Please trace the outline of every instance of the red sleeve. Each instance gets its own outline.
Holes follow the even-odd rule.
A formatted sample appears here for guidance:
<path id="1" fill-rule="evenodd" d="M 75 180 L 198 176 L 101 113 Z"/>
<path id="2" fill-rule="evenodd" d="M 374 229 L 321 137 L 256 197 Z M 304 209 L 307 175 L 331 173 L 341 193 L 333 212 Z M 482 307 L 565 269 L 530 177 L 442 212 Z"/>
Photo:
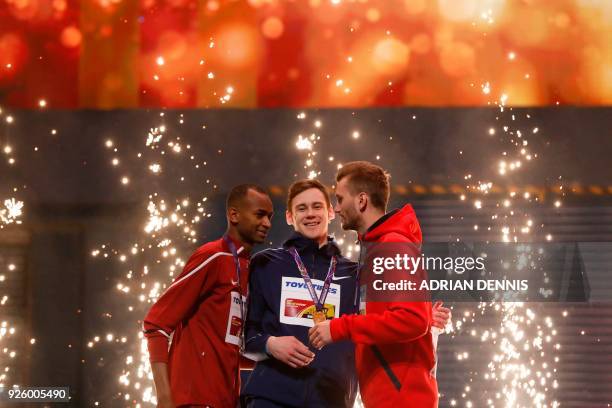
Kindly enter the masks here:
<path id="1" fill-rule="evenodd" d="M 413 341 L 427 334 L 430 329 L 432 317 L 431 301 L 390 301 L 385 303 L 386 310 L 381 313 L 377 313 L 362 315 L 344 315 L 337 319 L 332 319 L 330 323 L 331 336 L 334 341 L 349 339 L 356 343 L 369 344 L 399 343 Z M 397 237 L 392 234 L 388 234 L 379 242 L 388 243 L 402 241 L 401 237 Z M 418 255 L 417 247 L 407 248 L 398 244 L 397 248 L 414 256 Z M 426 274 L 421 268 L 415 276 L 411 277 L 418 285 L 421 280 L 426 278 Z M 422 299 L 427 299 L 428 295 L 421 293 Z"/>
<path id="2" fill-rule="evenodd" d="M 364 315 L 344 315 L 339 318 L 331 320 L 330 325 L 331 335 L 334 341 L 349 339 L 356 343 L 371 344 L 399 343 L 413 341 L 427 334 L 430 328 L 431 312 L 431 305 L 427 302 L 407 302 L 403 303 L 391 303 L 383 313 Z"/>
<path id="3" fill-rule="evenodd" d="M 150 362 L 168 362 L 168 348 L 171 334 L 192 309 L 202 294 L 207 291 L 211 281 L 208 272 L 213 265 L 216 257 L 214 252 L 207 251 L 200 248 L 193 254 L 180 274 L 153 305 L 145 317 L 143 325 L 149 353 Z"/>

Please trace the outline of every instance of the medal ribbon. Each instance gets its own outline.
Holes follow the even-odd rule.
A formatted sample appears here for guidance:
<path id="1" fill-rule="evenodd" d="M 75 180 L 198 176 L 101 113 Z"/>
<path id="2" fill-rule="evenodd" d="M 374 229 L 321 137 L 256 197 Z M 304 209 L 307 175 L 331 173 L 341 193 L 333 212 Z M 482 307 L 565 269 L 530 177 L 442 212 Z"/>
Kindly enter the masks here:
<path id="1" fill-rule="evenodd" d="M 315 303 L 316 311 L 322 311 L 325 300 L 329 291 L 332 278 L 336 268 L 337 260 L 335 256 L 332 256 L 328 270 L 320 296 L 317 296 L 315 289 L 307 270 L 300 257 L 297 251 L 294 247 L 290 247 L 289 251 L 293 257 L 312 299 Z"/>

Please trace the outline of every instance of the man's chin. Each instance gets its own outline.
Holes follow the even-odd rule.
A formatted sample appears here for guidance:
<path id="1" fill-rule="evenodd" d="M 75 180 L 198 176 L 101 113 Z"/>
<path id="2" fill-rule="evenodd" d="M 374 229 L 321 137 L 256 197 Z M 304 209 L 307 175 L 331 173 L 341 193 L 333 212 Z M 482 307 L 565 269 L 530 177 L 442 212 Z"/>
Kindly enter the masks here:
<path id="1" fill-rule="evenodd" d="M 266 239 L 267 237 L 267 233 L 266 235 L 256 234 L 252 239 L 255 244 L 259 244 L 263 243 Z"/>
<path id="2" fill-rule="evenodd" d="M 321 234 L 319 233 L 313 232 L 309 232 L 303 231 L 301 232 L 306 238 L 310 239 L 315 240 L 319 238 Z"/>

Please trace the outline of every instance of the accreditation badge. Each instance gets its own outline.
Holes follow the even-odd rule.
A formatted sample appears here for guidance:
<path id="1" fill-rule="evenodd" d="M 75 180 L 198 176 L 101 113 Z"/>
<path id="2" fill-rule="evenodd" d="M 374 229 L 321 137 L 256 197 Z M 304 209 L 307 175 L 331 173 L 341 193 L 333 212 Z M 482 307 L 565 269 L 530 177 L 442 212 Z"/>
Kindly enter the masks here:
<path id="1" fill-rule="evenodd" d="M 281 286 L 280 314 L 279 319 L 281 323 L 309 327 L 314 327 L 315 316 L 322 321 L 339 317 L 340 309 L 340 298 L 341 288 L 339 284 L 330 284 L 329 291 L 321 311 L 316 311 L 316 306 L 302 278 L 284 277 L 283 276 Z M 317 294 L 322 290 L 324 281 L 312 279 L 312 283 Z"/>
<path id="2" fill-rule="evenodd" d="M 361 285 L 359 291 L 360 289 L 359 306 L 359 314 L 362 315 L 366 315 L 366 299 L 367 285 Z"/>
<path id="3" fill-rule="evenodd" d="M 244 310 L 246 315 L 246 297 L 242 296 L 237 292 L 230 292 L 231 300 L 227 324 L 225 340 L 228 343 L 241 347 L 241 332 L 242 326 L 241 301 L 245 308 Z"/>

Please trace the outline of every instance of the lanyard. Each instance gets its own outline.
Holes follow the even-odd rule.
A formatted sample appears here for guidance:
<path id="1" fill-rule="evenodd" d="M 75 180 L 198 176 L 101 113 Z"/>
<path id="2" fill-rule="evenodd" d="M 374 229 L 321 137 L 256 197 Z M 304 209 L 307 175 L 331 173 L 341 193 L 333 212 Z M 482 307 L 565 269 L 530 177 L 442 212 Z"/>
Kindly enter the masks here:
<path id="1" fill-rule="evenodd" d="M 315 303 L 316 310 L 321 312 L 330 287 L 331 281 L 335 271 L 337 262 L 336 257 L 332 256 L 328 270 L 320 296 L 317 296 L 315 289 L 307 270 L 300 257 L 297 251 L 294 247 L 288 249 L 292 255 L 309 292 L 312 299 Z"/>
<path id="2" fill-rule="evenodd" d="M 224 240 L 228 246 L 233 256 L 236 268 L 236 281 L 239 288 L 239 298 L 241 320 L 241 324 L 239 336 L 240 340 L 240 348 L 242 352 L 244 345 L 243 337 L 244 333 L 245 319 L 244 303 L 242 297 L 242 292 L 240 274 L 240 263 L 236 247 L 233 241 L 226 235 L 222 236 Z"/>

